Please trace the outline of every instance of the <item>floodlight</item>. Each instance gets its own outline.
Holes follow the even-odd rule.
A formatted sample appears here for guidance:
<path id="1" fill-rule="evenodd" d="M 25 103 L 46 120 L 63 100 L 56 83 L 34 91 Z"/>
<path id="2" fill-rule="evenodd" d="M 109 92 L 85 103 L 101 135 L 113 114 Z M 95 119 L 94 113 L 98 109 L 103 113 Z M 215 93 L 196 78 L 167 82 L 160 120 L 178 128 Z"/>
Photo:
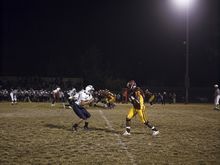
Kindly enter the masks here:
<path id="1" fill-rule="evenodd" d="M 174 7 L 181 10 L 185 10 L 191 8 L 193 5 L 195 1 L 196 0 L 169 0 L 172 2 L 173 6 Z"/>

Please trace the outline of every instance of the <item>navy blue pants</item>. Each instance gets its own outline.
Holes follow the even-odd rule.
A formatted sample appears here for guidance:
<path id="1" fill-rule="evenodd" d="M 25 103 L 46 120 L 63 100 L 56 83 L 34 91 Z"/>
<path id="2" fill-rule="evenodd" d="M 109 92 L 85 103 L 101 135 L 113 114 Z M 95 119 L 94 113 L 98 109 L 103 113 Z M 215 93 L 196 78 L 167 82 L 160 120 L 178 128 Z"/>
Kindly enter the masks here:
<path id="1" fill-rule="evenodd" d="M 85 120 L 89 118 L 91 116 L 89 112 L 83 107 L 78 105 L 74 102 L 73 101 L 70 105 L 77 116 L 81 119 Z"/>

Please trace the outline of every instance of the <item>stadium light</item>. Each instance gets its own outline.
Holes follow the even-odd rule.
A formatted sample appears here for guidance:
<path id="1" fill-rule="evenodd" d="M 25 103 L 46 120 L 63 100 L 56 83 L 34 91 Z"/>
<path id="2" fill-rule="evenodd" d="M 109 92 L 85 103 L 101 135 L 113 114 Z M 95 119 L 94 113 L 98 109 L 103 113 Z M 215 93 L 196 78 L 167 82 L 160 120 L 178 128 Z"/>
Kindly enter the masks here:
<path id="1" fill-rule="evenodd" d="M 171 0 L 171 1 L 173 5 L 173 7 L 177 8 L 175 9 L 184 10 L 188 9 L 192 7 L 193 7 L 195 0 Z"/>
<path id="2" fill-rule="evenodd" d="M 187 104 L 189 101 L 189 94 L 188 90 L 190 85 L 189 70 L 189 12 L 190 10 L 188 9 L 192 8 L 195 2 L 195 0 L 169 0 L 172 2 L 172 6 L 181 11 L 184 11 L 186 22 L 186 34 L 185 38 L 186 37 L 184 42 L 185 46 L 186 59 L 185 66 L 185 98 L 185 103 Z"/>

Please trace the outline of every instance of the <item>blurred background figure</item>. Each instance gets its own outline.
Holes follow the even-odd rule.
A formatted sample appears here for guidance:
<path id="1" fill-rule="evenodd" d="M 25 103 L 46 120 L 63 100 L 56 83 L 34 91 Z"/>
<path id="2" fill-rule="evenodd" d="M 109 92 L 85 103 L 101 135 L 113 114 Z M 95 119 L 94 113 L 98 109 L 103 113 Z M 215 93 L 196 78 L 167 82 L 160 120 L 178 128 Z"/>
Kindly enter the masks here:
<path id="1" fill-rule="evenodd" d="M 11 89 L 10 95 L 11 99 L 11 103 L 12 105 L 17 104 L 17 90 L 15 89 Z"/>
<path id="2" fill-rule="evenodd" d="M 154 94 L 147 89 L 145 91 L 145 96 L 148 103 L 152 106 L 154 101 L 155 101 L 155 97 L 156 98 Z"/>
<path id="3" fill-rule="evenodd" d="M 176 102 L 176 94 L 177 93 L 173 92 L 172 98 L 173 100 L 174 105 Z"/>
<path id="4" fill-rule="evenodd" d="M 220 110 L 219 104 L 220 100 L 220 90 L 217 84 L 214 85 L 215 90 L 214 97 L 215 97 L 214 101 L 215 107 L 214 109 L 216 110 Z"/>
<path id="5" fill-rule="evenodd" d="M 52 101 L 51 106 L 55 106 L 55 102 L 57 102 L 60 98 L 60 93 L 61 89 L 62 88 L 58 87 L 56 89 L 51 92 L 51 99 Z"/>
<path id="6" fill-rule="evenodd" d="M 101 90 L 103 89 L 99 90 L 94 93 L 94 97 L 95 101 L 94 102 L 94 106 L 98 106 L 98 103 L 102 103 L 104 108 L 111 109 L 113 109 L 115 106 L 116 98 L 116 94 L 114 94 L 110 91 L 107 89 Z"/>

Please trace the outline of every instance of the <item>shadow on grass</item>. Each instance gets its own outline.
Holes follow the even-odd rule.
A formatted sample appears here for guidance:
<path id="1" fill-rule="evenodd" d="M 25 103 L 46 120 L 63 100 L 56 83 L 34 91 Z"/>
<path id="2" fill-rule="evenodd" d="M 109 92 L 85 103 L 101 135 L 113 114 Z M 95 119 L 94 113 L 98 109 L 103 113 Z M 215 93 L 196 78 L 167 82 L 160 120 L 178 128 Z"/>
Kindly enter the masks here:
<path id="1" fill-rule="evenodd" d="M 92 131 L 92 132 L 96 131 L 100 132 L 104 132 L 114 134 L 112 133 L 122 135 L 123 132 L 121 131 L 113 130 L 106 128 L 88 127 L 90 128 L 88 130 L 84 130 L 83 127 L 79 127 L 79 130 L 77 130 L 81 132 L 82 131 L 88 132 Z M 63 125 L 47 124 L 46 124 L 43 126 L 53 129 L 60 129 L 72 132 L 72 129 L 68 127 L 68 128 Z M 143 132 L 133 132 L 133 134 L 143 134 Z"/>
<path id="2" fill-rule="evenodd" d="M 122 135 L 124 130 L 122 131 L 113 130 L 106 128 L 102 128 L 90 127 L 88 131 L 99 131 L 108 133 Z M 138 132 L 134 131 L 134 132 L 131 133 L 133 134 L 143 134 L 146 132 Z"/>
<path id="3" fill-rule="evenodd" d="M 71 129 L 66 127 L 63 125 L 47 124 L 46 124 L 43 126 L 53 129 L 61 129 L 69 131 L 71 131 Z"/>
<path id="4" fill-rule="evenodd" d="M 89 130 L 94 131 L 102 131 L 108 133 L 112 133 L 121 134 L 121 131 L 111 130 L 106 128 L 102 128 L 90 127 Z"/>

